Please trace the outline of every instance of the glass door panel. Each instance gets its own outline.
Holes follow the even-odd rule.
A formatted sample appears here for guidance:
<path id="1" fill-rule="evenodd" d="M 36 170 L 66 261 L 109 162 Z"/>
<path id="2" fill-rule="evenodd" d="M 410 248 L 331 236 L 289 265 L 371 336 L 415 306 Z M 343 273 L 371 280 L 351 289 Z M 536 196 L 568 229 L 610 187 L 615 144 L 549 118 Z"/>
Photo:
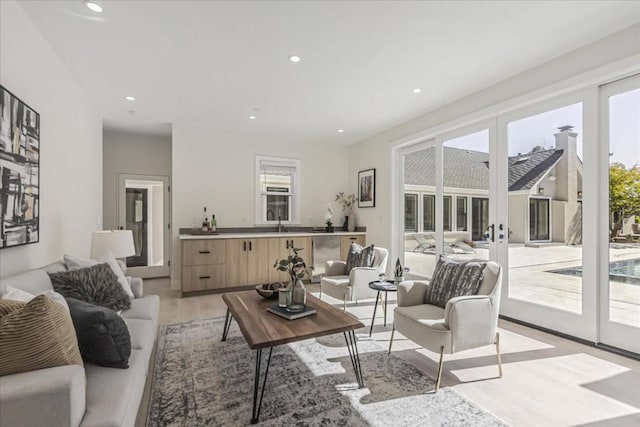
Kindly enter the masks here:
<path id="1" fill-rule="evenodd" d="M 607 171 L 604 181 L 608 181 L 608 186 L 604 189 L 605 197 L 608 193 L 608 203 L 606 215 L 608 219 L 608 238 L 604 242 L 602 268 L 606 275 L 601 278 L 601 309 L 600 342 L 635 352 L 640 354 L 640 77 L 637 76 L 602 87 L 601 93 L 604 145 L 607 150 L 603 155 L 608 155 L 608 167 L 602 169 Z"/>
<path id="2" fill-rule="evenodd" d="M 508 148 L 506 190 L 509 229 L 502 232 L 508 233 L 507 275 L 508 298 L 525 302 L 531 309 L 533 319 L 548 317 L 545 307 L 578 314 L 582 313 L 582 191 L 582 103 L 576 103 L 509 122 L 507 126 Z"/>
<path id="3" fill-rule="evenodd" d="M 126 264 L 132 274 L 139 277 L 160 277 L 169 275 L 169 253 L 170 239 L 169 232 L 169 182 L 167 177 L 162 177 L 119 174 L 119 201 L 118 206 L 119 228 L 132 231 L 134 242 L 135 255 L 126 259 Z"/>
<path id="4" fill-rule="evenodd" d="M 403 155 L 404 183 L 404 256 L 405 268 L 409 269 L 410 275 L 416 277 L 431 277 L 436 262 L 436 241 L 435 232 L 436 228 L 435 201 L 436 176 L 435 172 L 436 158 L 436 147 L 427 147 L 413 150 Z"/>
<path id="5" fill-rule="evenodd" d="M 443 251 L 447 256 L 456 259 L 489 259 L 489 245 L 486 239 L 486 232 L 489 226 L 489 213 L 490 175 L 489 160 L 490 152 L 489 129 L 479 131 L 443 141 L 443 230 L 444 234 Z M 472 208 L 468 209 L 470 203 Z"/>

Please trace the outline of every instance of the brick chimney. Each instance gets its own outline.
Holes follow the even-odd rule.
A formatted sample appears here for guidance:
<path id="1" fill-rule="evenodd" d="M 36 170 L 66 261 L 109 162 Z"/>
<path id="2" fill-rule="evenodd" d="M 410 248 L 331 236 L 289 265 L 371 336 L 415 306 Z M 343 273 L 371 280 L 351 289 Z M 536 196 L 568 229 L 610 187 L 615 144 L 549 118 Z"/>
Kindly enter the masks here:
<path id="1" fill-rule="evenodd" d="M 577 133 L 572 132 L 574 126 L 563 126 L 558 128 L 559 132 L 555 134 L 555 149 L 563 149 L 563 154 L 556 166 L 556 200 L 561 200 L 571 202 L 577 202 L 578 194 L 578 169 L 577 144 Z"/>

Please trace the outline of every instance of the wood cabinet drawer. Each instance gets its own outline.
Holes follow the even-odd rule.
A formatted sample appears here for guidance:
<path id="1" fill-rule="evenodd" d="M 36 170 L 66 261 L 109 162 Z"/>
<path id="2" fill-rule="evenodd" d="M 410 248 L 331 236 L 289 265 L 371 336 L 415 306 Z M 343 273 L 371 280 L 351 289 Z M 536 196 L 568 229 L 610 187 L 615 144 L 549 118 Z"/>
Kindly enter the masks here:
<path id="1" fill-rule="evenodd" d="M 191 266 L 213 264 L 221 264 L 225 263 L 226 257 L 226 240 L 203 239 L 201 240 L 187 240 L 182 242 L 182 262 L 183 266 Z"/>
<path id="2" fill-rule="evenodd" d="M 226 287 L 225 274 L 225 267 L 224 263 L 219 265 L 184 266 L 182 267 L 182 288 L 183 292 L 206 290 L 213 289 L 220 289 Z"/>

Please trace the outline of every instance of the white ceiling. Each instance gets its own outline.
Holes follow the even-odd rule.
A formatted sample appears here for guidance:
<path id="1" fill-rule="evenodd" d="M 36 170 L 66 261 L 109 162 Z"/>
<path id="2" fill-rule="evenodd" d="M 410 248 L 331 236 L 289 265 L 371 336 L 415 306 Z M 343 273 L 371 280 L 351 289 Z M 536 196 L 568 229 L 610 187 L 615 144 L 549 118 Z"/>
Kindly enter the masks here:
<path id="1" fill-rule="evenodd" d="M 28 1 L 20 4 L 88 93 L 110 126 L 151 132 L 157 123 L 186 123 L 304 142 L 351 144 L 631 25 L 640 22 L 640 1 L 513 1 L 337 2 L 251 1 L 229 2 L 185 1 L 96 1 L 104 7 L 102 15 L 91 12 L 79 1 Z M 301 55 L 302 61 L 296 65 L 287 60 L 290 54 Z M 257 107 L 257 121 L 246 118 Z M 123 98 L 131 94 L 138 99 L 132 104 Z M 422 89 L 421 95 L 411 93 L 416 86 Z M 139 111 L 135 118 L 127 110 Z"/>

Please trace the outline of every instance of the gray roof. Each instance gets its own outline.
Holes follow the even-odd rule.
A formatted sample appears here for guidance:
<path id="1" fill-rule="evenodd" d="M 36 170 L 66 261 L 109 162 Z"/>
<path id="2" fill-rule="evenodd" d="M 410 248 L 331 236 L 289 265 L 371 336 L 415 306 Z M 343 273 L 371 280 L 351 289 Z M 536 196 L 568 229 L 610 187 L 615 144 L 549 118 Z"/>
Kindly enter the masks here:
<path id="1" fill-rule="evenodd" d="M 489 189 L 489 154 L 487 153 L 455 148 L 444 147 L 444 187 L 479 189 Z M 563 150 L 550 149 L 528 154 L 510 157 L 508 161 L 509 165 L 509 191 L 527 190 L 532 188 L 544 174 L 550 168 L 556 163 L 563 154 Z M 435 148 L 430 148 L 405 155 L 405 184 L 435 186 Z"/>

